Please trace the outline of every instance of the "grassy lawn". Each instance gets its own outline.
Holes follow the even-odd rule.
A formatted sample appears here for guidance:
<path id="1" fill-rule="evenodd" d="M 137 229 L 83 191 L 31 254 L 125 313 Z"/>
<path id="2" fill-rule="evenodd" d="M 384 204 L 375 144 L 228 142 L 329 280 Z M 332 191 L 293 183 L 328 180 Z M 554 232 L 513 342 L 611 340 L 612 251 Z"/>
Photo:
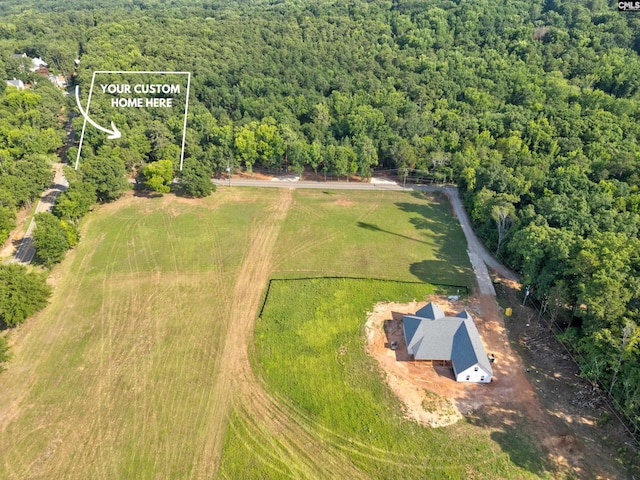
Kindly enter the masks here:
<path id="1" fill-rule="evenodd" d="M 201 457 L 211 409 L 215 408 L 216 375 L 222 364 L 220 352 L 227 328 L 229 306 L 223 294 L 236 277 L 253 223 L 276 198 L 277 192 L 245 191 L 240 198 L 223 192 L 201 202 L 187 202 L 170 196 L 156 199 L 128 198 L 102 208 L 90 215 L 82 226 L 82 240 L 77 250 L 53 273 L 57 283 L 50 306 L 14 334 L 13 360 L 0 378 L 0 429 L 3 447 L 0 451 L 0 478 L 187 478 L 197 462 L 209 461 Z"/>
<path id="2" fill-rule="evenodd" d="M 464 235 L 445 198 L 438 195 L 427 199 L 424 195 L 389 191 L 338 191 L 296 190 L 294 207 L 287 218 L 278 245 L 278 276 L 345 276 L 370 277 L 469 286 L 471 272 Z"/>
<path id="3" fill-rule="evenodd" d="M 423 298 L 435 289 L 429 285 L 367 280 L 337 279 L 311 279 L 273 282 L 262 318 L 257 321 L 255 335 L 255 359 L 263 379 L 277 396 L 285 398 L 299 419 L 326 441 L 348 455 L 356 466 L 376 478 L 536 478 L 545 472 L 543 458 L 535 442 L 515 428 L 500 431 L 479 427 L 466 422 L 446 428 L 425 428 L 403 418 L 401 405 L 384 383 L 374 360 L 364 353 L 363 329 L 366 312 L 378 301 L 410 301 Z M 294 473 L 283 469 L 284 462 L 272 450 L 271 455 L 251 455 L 260 435 L 239 411 L 232 421 L 232 430 L 227 440 L 222 473 L 225 478 L 236 478 L 243 472 L 255 472 L 249 478 L 283 478 Z"/>
<path id="4" fill-rule="evenodd" d="M 13 359 L 0 377 L 0 479 L 47 478 L 317 478 L 321 462 L 335 457 L 335 477 L 349 476 L 341 466 L 374 478 L 517 478 L 545 472 L 532 443 L 516 429 L 496 430 L 469 423 L 445 429 L 425 429 L 403 419 L 397 404 L 362 348 L 362 327 L 366 311 L 377 301 L 418 299 L 433 288 L 425 283 L 469 286 L 471 280 L 463 235 L 445 200 L 400 192 L 322 192 L 232 188 L 220 190 L 208 199 L 194 201 L 168 196 L 153 199 L 129 197 L 96 210 L 83 221 L 81 243 L 53 273 L 54 293 L 49 307 L 12 334 Z M 229 369 L 229 358 L 221 353 L 247 348 L 244 330 L 234 330 L 247 297 L 257 306 L 269 273 L 275 278 L 342 276 L 397 280 L 405 283 L 374 280 L 319 279 L 273 282 L 262 321 L 258 321 L 255 344 L 248 343 L 260 379 L 281 403 L 278 408 L 292 416 L 294 430 L 266 429 L 258 412 L 240 398 L 224 403 L 220 399 L 238 394 L 233 382 L 219 383 Z M 214 418 L 221 404 L 236 406 Z M 241 343 L 228 350 L 227 336 Z M 256 308 L 247 324 L 250 329 L 258 312 Z M 226 430 L 221 459 L 219 446 Z"/>

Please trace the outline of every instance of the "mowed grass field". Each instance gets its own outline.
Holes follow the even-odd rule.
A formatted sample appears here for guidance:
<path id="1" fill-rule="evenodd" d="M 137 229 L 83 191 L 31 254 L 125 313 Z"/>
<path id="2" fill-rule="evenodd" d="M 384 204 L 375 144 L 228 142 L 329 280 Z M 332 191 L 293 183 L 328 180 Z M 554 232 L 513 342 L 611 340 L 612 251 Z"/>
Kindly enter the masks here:
<path id="1" fill-rule="evenodd" d="M 277 250 L 277 275 L 297 277 L 312 276 L 345 276 L 370 277 L 469 286 L 473 274 L 466 251 L 466 241 L 445 197 L 438 195 L 426 197 L 421 193 L 300 190 L 296 192 L 293 207 L 286 218 Z"/>
<path id="2" fill-rule="evenodd" d="M 269 278 L 348 276 L 469 285 L 471 279 L 463 235 L 445 200 L 400 192 L 334 192 L 225 188 L 205 200 L 189 201 L 169 195 L 161 198 L 126 198 L 91 213 L 82 224 L 82 242 L 52 274 L 55 290 L 50 306 L 12 335 L 14 358 L 0 377 L 0 478 L 293 478 L 364 477 L 380 478 L 375 471 L 391 471 L 383 465 L 420 461 L 425 458 L 400 442 L 387 457 L 388 444 L 375 441 L 367 454 L 369 431 L 343 431 L 328 423 L 335 399 L 329 399 L 322 417 L 272 379 L 289 374 L 265 363 L 264 345 L 254 345 L 253 327 Z M 389 420 L 397 423 L 398 435 L 420 436 L 420 446 L 431 449 L 425 466 L 460 478 L 460 466 L 448 466 L 465 458 L 450 455 L 457 445 L 472 445 L 471 472 L 489 472 L 481 475 L 526 476 L 531 469 L 524 460 L 513 463 L 488 432 L 466 425 L 432 432 L 404 421 L 394 413 Z M 386 292 L 368 289 L 353 300 L 345 288 L 339 300 L 329 291 L 321 295 L 326 309 L 337 299 L 349 313 L 349 324 L 328 314 L 319 327 L 327 331 L 327 348 L 332 349 L 335 338 L 349 338 L 349 353 L 356 355 L 361 336 L 357 321 Z M 398 408 L 366 358 L 359 356 L 351 366 L 349 376 L 363 392 L 370 386 L 372 399 L 384 398 L 384 410 Z M 287 308 L 304 312 L 313 296 L 290 295 Z M 356 460 L 344 445 L 360 442 L 354 449 L 368 460 Z M 250 355 L 256 363 L 257 379 L 249 362 Z M 496 460 L 484 460 L 484 454 L 497 456 Z M 372 410 L 353 414 L 376 415 Z"/>
<path id="3" fill-rule="evenodd" d="M 409 302 L 429 294 L 449 292 L 431 285 L 362 279 L 323 279 L 273 281 L 262 317 L 257 321 L 255 333 L 256 365 L 265 383 L 288 408 L 290 416 L 326 442 L 327 447 L 347 457 L 359 470 L 372 478 L 538 478 L 546 472 L 544 457 L 534 437 L 527 433 L 526 422 L 521 431 L 487 428 L 464 421 L 446 428 L 425 428 L 403 417 L 403 407 L 382 379 L 377 362 L 364 352 L 364 319 L 367 310 L 377 301 Z M 232 433 L 227 438 L 222 470 L 226 478 L 298 478 L 295 461 L 287 458 L 287 453 L 276 447 L 260 448 L 267 443 L 260 429 L 253 429 L 247 415 L 240 410 L 232 422 Z"/>
<path id="4" fill-rule="evenodd" d="M 236 279 L 255 222 L 275 200 L 279 192 L 246 190 L 239 195 L 218 195 L 202 202 L 188 203 L 172 197 L 156 199 L 126 198 L 89 216 L 82 228 L 82 241 L 76 251 L 53 273 L 57 283 L 50 306 L 14 335 L 13 360 L 0 378 L 0 477 L 21 479 L 30 478 L 188 478 L 210 460 L 203 457 L 211 410 L 216 408 L 216 377 L 223 362 L 222 349 L 230 316 L 227 294 Z"/>

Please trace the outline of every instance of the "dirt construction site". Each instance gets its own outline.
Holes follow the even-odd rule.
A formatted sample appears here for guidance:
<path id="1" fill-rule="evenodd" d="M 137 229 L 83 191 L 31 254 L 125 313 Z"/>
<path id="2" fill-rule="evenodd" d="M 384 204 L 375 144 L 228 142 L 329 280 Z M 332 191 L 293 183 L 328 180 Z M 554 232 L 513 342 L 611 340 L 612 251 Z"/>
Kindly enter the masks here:
<path id="1" fill-rule="evenodd" d="M 610 447 L 617 444 L 633 450 L 623 426 L 617 422 L 603 423 L 602 418 L 608 418 L 601 393 L 581 377 L 575 363 L 554 344 L 556 340 L 534 310 L 518 305 L 517 284 L 506 282 L 497 288 L 500 297 L 515 305 L 513 317 L 506 317 L 494 298 L 487 295 L 477 295 L 454 300 L 440 295 L 406 304 L 380 302 L 369 314 L 365 329 L 368 353 L 377 360 L 390 387 L 404 405 L 406 416 L 426 426 L 441 427 L 466 419 L 491 427 L 517 426 L 523 419 L 535 425 L 539 441 L 562 474 L 584 478 L 611 478 L 610 473 L 599 470 L 599 458 L 610 455 Z M 431 300 L 447 314 L 455 314 L 466 308 L 473 317 L 488 355 L 494 357 L 492 382 L 488 384 L 456 383 L 451 366 L 414 361 L 407 352 L 402 325 L 402 315 L 414 313 Z M 510 318 L 509 332 L 505 327 L 504 318 Z M 602 443 L 593 441 L 600 436 Z"/>

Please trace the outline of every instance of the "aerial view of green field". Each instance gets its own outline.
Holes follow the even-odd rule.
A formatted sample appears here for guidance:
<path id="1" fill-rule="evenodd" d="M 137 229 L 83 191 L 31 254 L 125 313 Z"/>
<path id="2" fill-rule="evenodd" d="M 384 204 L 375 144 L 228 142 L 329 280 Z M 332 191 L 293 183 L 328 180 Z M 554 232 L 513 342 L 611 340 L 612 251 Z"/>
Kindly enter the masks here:
<path id="1" fill-rule="evenodd" d="M 59 282 L 50 306 L 34 322 L 15 334 L 15 361 L 3 375 L 2 404 L 14 406 L 2 419 L 9 427 L 2 463 L 11 477 L 42 469 L 57 478 L 119 477 L 146 471 L 150 477 L 166 477 L 182 472 L 213 474 L 232 405 L 243 402 L 234 392 L 239 390 L 238 375 L 247 375 L 247 345 L 252 343 L 252 326 L 269 279 L 273 275 L 370 277 L 422 281 L 411 266 L 429 259 L 437 266 L 443 255 L 455 259 L 450 279 L 438 269 L 437 283 L 467 284 L 464 250 L 444 253 L 449 231 L 461 246 L 462 236 L 445 203 L 393 192 L 302 192 L 242 189 L 226 191 L 202 201 L 181 200 L 171 197 L 156 199 L 128 197 L 91 215 L 83 228 L 83 243 L 55 274 Z M 300 225 L 313 211 L 323 222 L 309 222 L 306 232 Z M 364 255 L 364 249 L 380 245 L 380 255 Z M 376 225 L 380 231 L 363 228 L 362 223 Z M 385 221 L 391 209 L 396 212 L 391 223 Z M 434 229 L 424 223 L 429 212 Z M 318 236 L 321 224 L 329 237 Z"/>
<path id="2" fill-rule="evenodd" d="M 55 292 L 49 307 L 13 335 L 15 357 L 3 376 L 0 399 L 5 445 L 0 457 L 4 478 L 99 478 L 327 478 L 336 475 L 357 478 L 387 478 L 398 475 L 437 478 L 523 478 L 554 475 L 558 468 L 546 456 L 526 417 L 507 429 L 488 428 L 472 417 L 447 428 L 427 428 L 405 418 L 401 402 L 392 394 L 372 359 L 365 354 L 362 330 L 367 312 L 376 302 L 419 300 L 432 293 L 466 292 L 472 281 L 462 232 L 444 196 L 404 192 L 361 192 L 231 188 L 203 200 L 128 196 L 89 215 L 82 227 L 83 242 L 53 274 Z M 365 248 L 380 254 L 363 255 Z"/>
<path id="3" fill-rule="evenodd" d="M 638 479 L 640 473 L 640 2 L 390 0 L 2 0 L 0 10 L 0 479 L 472 479 Z"/>

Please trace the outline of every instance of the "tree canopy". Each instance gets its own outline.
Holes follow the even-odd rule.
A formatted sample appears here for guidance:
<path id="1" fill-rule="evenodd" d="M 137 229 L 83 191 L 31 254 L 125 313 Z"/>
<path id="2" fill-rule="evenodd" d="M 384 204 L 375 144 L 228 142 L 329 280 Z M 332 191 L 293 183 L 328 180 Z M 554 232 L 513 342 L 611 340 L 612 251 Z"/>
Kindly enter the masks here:
<path id="1" fill-rule="evenodd" d="M 46 305 L 50 292 L 50 288 L 46 283 L 46 275 L 28 271 L 26 267 L 16 264 L 0 265 L 0 324 L 1 328 L 11 327 L 19 324 Z"/>
<path id="2" fill-rule="evenodd" d="M 51 213 L 46 212 L 35 215 L 36 225 L 33 236 L 33 241 L 35 249 L 35 257 L 38 262 L 45 266 L 50 267 L 59 262 L 63 259 L 68 249 L 78 244 L 78 234 L 76 229 L 72 224 L 58 218 Z"/>
<path id="3" fill-rule="evenodd" d="M 51 163 L 56 159 L 55 152 L 62 144 L 62 123 L 59 117 L 59 111 L 63 103 L 61 92 L 44 85 L 40 86 L 36 85 L 32 90 L 19 90 L 13 87 L 8 87 L 0 93 L 0 242 L 4 242 L 15 225 L 17 210 L 35 199 L 50 183 L 52 178 Z"/>

